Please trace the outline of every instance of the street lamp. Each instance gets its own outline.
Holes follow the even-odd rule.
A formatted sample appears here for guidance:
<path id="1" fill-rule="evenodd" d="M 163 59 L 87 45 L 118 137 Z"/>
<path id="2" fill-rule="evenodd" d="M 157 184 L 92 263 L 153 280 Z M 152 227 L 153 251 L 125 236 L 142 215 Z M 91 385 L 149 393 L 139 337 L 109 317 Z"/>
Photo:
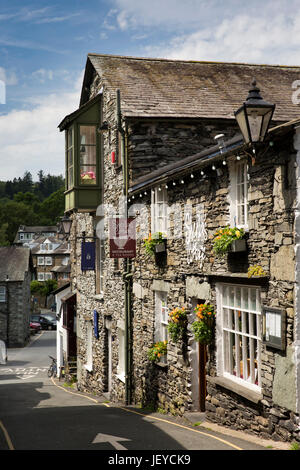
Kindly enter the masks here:
<path id="1" fill-rule="evenodd" d="M 262 99 L 259 88 L 256 87 L 256 80 L 254 79 L 252 83 L 252 88 L 249 90 L 249 94 L 246 100 L 243 104 L 234 114 L 241 131 L 246 144 L 255 144 L 264 141 L 267 132 L 275 109 L 275 104 L 268 103 Z"/>
<path id="2" fill-rule="evenodd" d="M 62 229 L 63 229 L 63 233 L 68 236 L 70 233 L 72 222 L 72 220 L 66 214 L 62 217 L 61 221 Z"/>

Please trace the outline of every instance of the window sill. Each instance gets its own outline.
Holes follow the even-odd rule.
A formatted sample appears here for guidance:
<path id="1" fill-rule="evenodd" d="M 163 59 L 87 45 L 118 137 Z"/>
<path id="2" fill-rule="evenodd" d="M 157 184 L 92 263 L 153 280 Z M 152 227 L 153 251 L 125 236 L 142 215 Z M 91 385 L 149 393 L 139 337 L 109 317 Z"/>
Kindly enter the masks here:
<path id="1" fill-rule="evenodd" d="M 94 299 L 99 301 L 103 301 L 104 299 L 104 293 L 102 293 L 94 295 Z"/>
<path id="2" fill-rule="evenodd" d="M 207 381 L 215 385 L 217 385 L 227 389 L 243 397 L 252 402 L 257 404 L 258 403 L 263 399 L 263 395 L 261 393 L 251 390 L 224 377 L 213 377 L 207 376 Z"/>

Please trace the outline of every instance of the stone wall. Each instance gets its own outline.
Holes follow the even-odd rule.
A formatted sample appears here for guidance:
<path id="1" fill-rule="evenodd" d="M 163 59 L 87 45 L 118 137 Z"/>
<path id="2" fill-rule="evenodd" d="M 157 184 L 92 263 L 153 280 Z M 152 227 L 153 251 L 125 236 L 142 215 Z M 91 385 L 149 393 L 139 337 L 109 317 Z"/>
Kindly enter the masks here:
<path id="1" fill-rule="evenodd" d="M 30 335 L 30 279 L 31 281 L 30 273 L 25 273 L 25 278 L 24 282 L 13 282 L 11 281 L 6 283 L 7 291 L 7 298 L 6 302 L 0 304 L 0 339 L 5 341 L 9 347 L 23 347 L 28 342 Z"/>
<path id="2" fill-rule="evenodd" d="M 257 405 L 252 401 L 211 382 L 208 386 L 207 413 L 208 418 L 220 423 L 251 431 L 261 435 L 288 440 L 299 437 L 298 416 L 295 412 L 295 374 L 293 346 L 294 310 L 294 230 L 293 226 L 295 195 L 294 165 L 295 155 L 287 140 L 256 160 L 255 166 L 250 166 L 249 193 L 249 223 L 248 254 L 242 263 L 232 256 L 217 258 L 212 251 L 212 237 L 217 229 L 229 223 L 229 177 L 227 167 L 222 166 L 222 174 L 206 169 L 207 178 L 203 180 L 199 174 L 183 186 L 168 191 L 169 204 L 177 203 L 183 209 L 187 201 L 194 205 L 201 204 L 204 208 L 207 236 L 204 262 L 196 261 L 189 263 L 184 238 L 172 239 L 172 230 L 175 222 L 170 218 L 171 235 L 167 243 L 167 258 L 164 266 L 157 265 L 154 259 L 148 257 L 142 247 L 142 240 L 138 241 L 138 253 L 135 261 L 134 284 L 134 353 L 135 402 L 156 401 L 157 406 L 171 412 L 181 413 L 185 410 L 193 409 L 192 392 L 193 372 L 191 368 L 191 342 L 180 346 L 170 343 L 168 349 L 168 366 L 149 365 L 147 361 L 147 349 L 153 344 L 154 313 L 153 282 L 169 282 L 168 307 L 189 306 L 193 298 L 208 300 L 216 306 L 215 282 L 233 274 L 247 284 L 247 268 L 255 264 L 261 265 L 270 279 L 262 289 L 262 302 L 267 305 L 284 309 L 287 321 L 286 336 L 286 351 L 277 351 L 263 345 L 262 360 L 262 401 Z M 207 366 L 208 376 L 216 377 L 216 351 L 211 349 Z M 205 286 L 202 291 L 189 281 L 195 276 L 199 286 Z M 149 207 L 150 199 L 144 196 L 142 202 Z M 144 213 L 139 219 L 145 219 Z"/>
<path id="3" fill-rule="evenodd" d="M 146 226 L 150 227 L 150 195 L 142 196 L 137 228 L 137 255 L 133 264 L 132 327 L 132 391 L 134 404 L 153 405 L 177 415 L 194 408 L 193 391 L 195 379 L 193 367 L 193 342 L 189 327 L 187 340 L 182 344 L 168 343 L 167 365 L 149 363 L 147 352 L 154 340 L 155 311 L 154 306 L 154 291 L 159 282 L 168 285 L 168 308 L 184 305 L 189 308 L 198 300 L 208 300 L 216 306 L 215 281 L 226 275 L 245 280 L 249 265 L 260 264 L 268 274 L 268 283 L 262 290 L 262 302 L 270 306 L 283 308 L 287 316 L 287 350 L 280 353 L 262 346 L 262 400 L 257 403 L 213 381 L 208 382 L 207 415 L 211 420 L 261 435 L 284 439 L 297 438 L 298 415 L 294 411 L 294 399 L 287 399 L 278 391 L 283 383 L 290 390 L 296 384 L 293 368 L 294 300 L 294 209 L 296 185 L 294 179 L 295 156 L 288 137 L 256 158 L 255 166 L 250 166 L 249 183 L 249 222 L 248 255 L 241 260 L 231 256 L 220 258 L 212 253 L 212 238 L 217 229 L 229 224 L 229 195 L 230 185 L 228 167 L 220 162 L 218 173 L 208 165 L 203 178 L 198 171 L 193 179 L 185 174 L 185 184 L 168 190 L 169 205 L 177 204 L 183 214 L 187 203 L 195 209 L 198 204 L 202 208 L 206 234 L 203 245 L 203 259 L 191 261 L 187 248 L 186 236 L 172 238 L 172 233 L 178 229 L 178 221 L 170 214 L 170 235 L 167 242 L 167 258 L 159 264 L 144 252 L 142 235 Z M 97 291 L 97 272 L 80 273 L 80 243 L 78 238 L 83 231 L 91 237 L 99 220 L 99 214 L 73 213 L 73 250 L 76 242 L 76 257 L 71 256 L 72 270 L 72 289 L 77 291 L 78 339 L 78 366 L 79 388 L 101 394 L 109 390 L 109 371 L 108 342 L 111 338 L 111 372 L 110 399 L 124 402 L 125 391 L 124 382 L 118 376 L 119 349 L 118 326 L 124 319 L 124 285 L 121 275 L 123 264 L 118 271 L 108 255 L 108 243 L 105 244 L 106 256 L 104 263 L 105 286 L 102 294 Z M 213 136 L 222 131 L 224 122 L 209 127 L 172 121 L 150 122 L 129 121 L 127 126 L 131 177 L 141 176 L 163 164 L 193 153 L 212 143 Z M 111 131 L 103 136 L 104 161 L 103 176 L 104 185 L 103 198 L 105 204 L 117 207 L 123 188 L 122 169 L 110 162 L 110 152 L 118 149 L 118 134 L 115 117 L 115 94 L 104 90 L 103 101 L 103 119 L 109 122 Z M 99 338 L 92 337 L 93 365 L 90 371 L 87 367 L 87 334 L 92 323 L 94 308 L 99 312 Z M 211 379 L 217 377 L 215 348 L 210 348 L 206 372 Z M 234 129 L 225 132 L 227 138 L 234 134 Z M 102 86 L 99 80 L 94 92 Z M 194 321 L 190 313 L 189 323 Z"/>

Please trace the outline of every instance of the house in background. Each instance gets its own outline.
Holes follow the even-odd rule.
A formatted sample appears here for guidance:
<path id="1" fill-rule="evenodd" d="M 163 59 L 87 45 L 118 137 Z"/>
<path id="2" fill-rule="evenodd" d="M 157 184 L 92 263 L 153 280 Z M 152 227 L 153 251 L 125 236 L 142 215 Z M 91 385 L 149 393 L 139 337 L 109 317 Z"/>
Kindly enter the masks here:
<path id="1" fill-rule="evenodd" d="M 30 335 L 30 283 L 34 275 L 34 269 L 30 249 L 25 247 L 9 246 L 11 247 L 0 247 L 0 339 L 4 341 L 8 347 L 22 347 L 28 342 Z"/>
<path id="2" fill-rule="evenodd" d="M 58 227 L 54 225 L 55 226 L 30 226 L 20 225 L 15 238 L 14 244 L 24 244 L 32 242 L 35 239 L 41 237 L 55 237 L 58 231 Z"/>
<path id="3" fill-rule="evenodd" d="M 170 341 L 165 362 L 153 365 L 146 354 L 155 341 L 167 338 L 168 313 L 175 307 L 185 306 L 191 318 L 194 304 L 210 302 L 217 312 L 216 340 L 207 351 L 208 361 L 202 356 L 201 366 L 208 383 L 203 401 L 210 419 L 242 429 L 246 428 L 259 435 L 285 439 L 298 438 L 299 401 L 299 364 L 294 366 L 299 335 L 297 276 L 293 254 L 298 242 L 297 229 L 295 168 L 298 138 L 295 123 L 299 116 L 299 108 L 291 102 L 292 83 L 299 77 L 300 67 L 292 67 L 162 60 L 88 54 L 79 109 L 65 117 L 58 127 L 66 133 L 66 211 L 71 219 L 71 290 L 76 306 L 78 387 L 93 393 L 107 392 L 112 400 L 130 404 L 155 404 L 174 414 L 199 408 L 200 397 L 198 372 L 200 360 L 189 328 L 186 340 L 177 345 Z M 142 240 L 138 240 L 135 259 L 116 260 L 111 257 L 109 242 L 103 229 L 114 207 L 114 215 L 137 216 L 137 234 L 147 230 L 164 232 L 170 222 L 172 231 L 184 223 L 167 212 L 174 204 L 183 210 L 186 203 L 193 208 L 184 220 L 188 229 L 179 237 L 167 240 L 167 250 L 159 263 L 146 257 Z M 233 113 L 245 100 L 254 75 L 265 99 L 276 104 L 273 124 L 275 146 L 266 146 L 254 165 L 248 150 L 244 145 Z M 217 228 L 240 224 L 247 233 L 247 252 L 219 259 L 212 253 L 212 239 Z M 269 324 L 282 320 L 286 349 L 278 349 L 279 344 L 264 344 L 261 318 L 267 314 Z M 261 264 L 268 275 L 248 280 L 247 271 L 249 262 Z M 224 155 L 214 139 L 221 133 L 225 135 L 226 150 Z M 280 395 L 281 384 L 295 387 L 289 397 Z M 201 207 L 199 220 L 195 219 L 197 205 Z M 201 235 L 198 246 L 195 231 Z"/>

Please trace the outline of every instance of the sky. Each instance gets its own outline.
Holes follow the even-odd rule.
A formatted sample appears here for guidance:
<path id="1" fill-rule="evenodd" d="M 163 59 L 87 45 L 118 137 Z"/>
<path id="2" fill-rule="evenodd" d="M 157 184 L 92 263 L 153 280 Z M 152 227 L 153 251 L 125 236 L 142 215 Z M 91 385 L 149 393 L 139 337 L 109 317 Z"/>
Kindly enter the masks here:
<path id="1" fill-rule="evenodd" d="M 56 128 L 64 117 L 78 108 L 83 74 L 88 53 L 112 54 L 143 57 L 154 57 L 190 60 L 265 64 L 300 65 L 300 0 L 143 0 L 38 0 L 0 0 L 0 181 L 22 177 L 25 171 L 30 171 L 35 181 L 39 170 L 55 175 L 64 174 L 64 135 Z"/>

